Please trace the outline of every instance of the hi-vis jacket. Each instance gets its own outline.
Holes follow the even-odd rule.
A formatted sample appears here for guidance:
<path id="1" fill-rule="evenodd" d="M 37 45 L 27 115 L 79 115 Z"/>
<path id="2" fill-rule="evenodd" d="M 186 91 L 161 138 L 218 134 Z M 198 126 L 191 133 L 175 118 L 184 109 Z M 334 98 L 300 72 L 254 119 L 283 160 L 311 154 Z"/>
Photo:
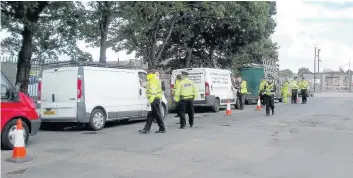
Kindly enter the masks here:
<path id="1" fill-rule="evenodd" d="M 173 91 L 173 95 L 175 93 L 176 89 L 178 86 L 179 84 L 180 86 L 180 82 L 181 80 L 176 79 L 175 82 Z"/>
<path id="2" fill-rule="evenodd" d="M 298 83 L 297 80 L 292 80 L 294 81 L 291 81 L 290 85 L 291 89 L 299 89 Z"/>
<path id="3" fill-rule="evenodd" d="M 307 89 L 309 84 L 308 81 L 304 80 L 300 82 L 299 85 L 300 89 Z"/>
<path id="4" fill-rule="evenodd" d="M 275 91 L 274 90 L 274 83 L 267 83 L 264 88 L 265 88 L 264 94 L 267 96 L 273 96 Z"/>
<path id="5" fill-rule="evenodd" d="M 156 99 L 161 99 L 163 97 L 163 93 L 161 85 L 161 83 L 155 74 L 148 74 L 147 77 L 148 81 L 146 87 L 146 96 L 148 97 L 149 103 L 151 103 Z"/>
<path id="6" fill-rule="evenodd" d="M 187 78 L 183 78 L 180 82 L 179 85 L 176 86 L 176 88 L 174 96 L 174 100 L 177 102 L 178 102 L 183 99 L 195 99 L 198 94 L 197 90 L 194 84 L 191 80 Z"/>
<path id="7" fill-rule="evenodd" d="M 240 89 L 240 93 L 243 94 L 247 94 L 248 93 L 247 90 L 247 83 L 244 79 L 241 83 Z"/>
<path id="8" fill-rule="evenodd" d="M 265 80 L 261 81 L 259 89 L 259 93 L 263 92 L 264 90 L 264 86 L 268 83 L 266 82 L 268 81 Z"/>

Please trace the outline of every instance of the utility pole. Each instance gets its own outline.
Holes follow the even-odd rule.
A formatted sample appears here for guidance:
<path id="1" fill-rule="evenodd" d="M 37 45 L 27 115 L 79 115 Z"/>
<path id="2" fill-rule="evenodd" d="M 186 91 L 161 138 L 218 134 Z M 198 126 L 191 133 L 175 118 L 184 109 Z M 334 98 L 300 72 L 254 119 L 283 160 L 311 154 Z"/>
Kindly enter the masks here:
<path id="1" fill-rule="evenodd" d="M 348 72 L 349 80 L 349 91 L 352 92 L 352 81 L 351 70 L 350 66 L 351 62 L 350 64 L 351 60 L 350 58 L 349 61 L 349 68 Z"/>
<path id="2" fill-rule="evenodd" d="M 318 49 L 318 55 L 317 53 L 318 59 L 318 73 L 320 73 L 320 60 L 321 62 L 320 57 L 320 53 L 321 49 Z"/>
<path id="3" fill-rule="evenodd" d="M 316 48 L 315 46 L 314 57 L 314 93 L 316 90 L 316 56 L 317 56 L 316 52 Z"/>

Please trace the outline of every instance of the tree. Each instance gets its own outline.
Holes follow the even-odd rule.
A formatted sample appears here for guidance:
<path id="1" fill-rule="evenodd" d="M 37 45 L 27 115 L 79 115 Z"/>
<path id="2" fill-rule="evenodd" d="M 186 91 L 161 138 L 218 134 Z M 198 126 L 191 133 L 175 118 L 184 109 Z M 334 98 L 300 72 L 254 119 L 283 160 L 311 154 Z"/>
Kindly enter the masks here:
<path id="1" fill-rule="evenodd" d="M 100 53 L 99 62 L 106 63 L 106 50 L 114 46 L 114 43 L 110 41 L 112 37 L 116 34 L 119 27 L 120 21 L 118 8 L 119 2 L 115 1 L 93 1 L 87 3 L 84 7 L 80 9 L 85 15 L 84 17 L 85 21 L 80 25 L 80 29 L 82 38 L 84 38 L 85 42 L 91 46 L 100 48 Z"/>
<path id="2" fill-rule="evenodd" d="M 280 70 L 279 73 L 279 77 L 284 78 L 291 78 L 295 75 L 294 74 L 290 69 L 286 69 L 284 70 Z"/>
<path id="3" fill-rule="evenodd" d="M 340 66 L 338 71 L 343 74 L 344 73 L 345 73 L 344 69 Z"/>
<path id="4" fill-rule="evenodd" d="M 13 35 L 2 41 L 2 45 L 3 45 L 12 51 L 19 51 L 18 58 L 16 81 L 22 84 L 21 87 L 21 91 L 27 92 L 29 77 L 31 66 L 32 55 L 35 54 L 35 60 L 42 61 L 49 58 L 56 58 L 60 55 L 65 54 L 69 54 L 74 60 L 78 60 L 84 57 L 84 60 L 90 59 L 90 55 L 81 51 L 77 46 L 75 37 L 77 34 L 76 24 L 79 23 L 80 15 L 76 13 L 75 8 L 80 3 L 66 2 L 32 1 L 22 1 L 18 2 L 12 1 L 1 2 L 1 26 Z"/>
<path id="5" fill-rule="evenodd" d="M 135 2 L 120 2 L 119 7 L 121 14 L 122 21 L 119 29 L 115 36 L 114 43 L 117 45 L 113 48 L 117 51 L 124 50 L 128 50 L 129 53 L 136 51 L 137 57 L 143 57 L 145 61 L 148 61 L 149 67 L 153 68 L 157 67 L 157 63 L 165 50 L 166 47 L 177 22 L 183 17 L 184 6 L 185 2 L 180 1 L 174 2 L 162 2 L 139 1 Z"/>
<path id="6" fill-rule="evenodd" d="M 299 69 L 298 70 L 297 77 L 301 77 L 303 74 L 313 73 L 307 68 L 303 67 Z"/>

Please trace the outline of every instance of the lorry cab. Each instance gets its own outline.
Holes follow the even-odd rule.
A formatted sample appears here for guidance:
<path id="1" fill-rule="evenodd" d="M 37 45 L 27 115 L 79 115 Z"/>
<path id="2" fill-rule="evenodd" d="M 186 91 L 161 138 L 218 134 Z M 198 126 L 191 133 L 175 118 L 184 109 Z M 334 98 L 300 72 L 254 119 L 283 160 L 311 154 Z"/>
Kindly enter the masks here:
<path id="1" fill-rule="evenodd" d="M 35 135 L 38 131 L 40 127 L 41 121 L 36 111 L 35 103 L 25 94 L 19 91 L 21 85 L 17 84 L 14 88 L 5 75 L 1 71 L 1 143 L 2 149 L 12 149 L 14 144 L 14 139 L 16 127 L 16 120 L 21 119 L 24 130 L 24 134 L 25 142 L 27 142 L 30 135 Z"/>
<path id="2" fill-rule="evenodd" d="M 179 69 L 172 71 L 171 84 L 171 90 L 173 90 L 176 77 L 179 73 L 180 75 L 182 71 L 187 71 L 189 74 L 188 78 L 193 81 L 195 85 L 198 90 L 198 94 L 194 102 L 194 106 L 205 107 L 210 107 L 214 112 L 218 112 L 221 106 L 226 106 L 229 98 L 230 104 L 236 104 L 236 90 L 232 84 L 232 75 L 231 71 L 222 69 L 204 68 L 185 68 L 183 69 Z"/>
<path id="3" fill-rule="evenodd" d="M 122 69 L 102 67 L 82 66 L 74 67 L 63 67 L 52 69 L 44 70 L 39 86 L 40 112 L 43 122 L 66 122 L 85 123 L 93 130 L 100 130 L 104 128 L 106 122 L 117 120 L 138 120 L 145 119 L 150 108 L 144 87 L 141 82 L 146 76 L 146 72 L 142 70 Z M 164 97 L 162 101 L 163 117 L 165 117 L 167 109 L 167 102 Z"/>

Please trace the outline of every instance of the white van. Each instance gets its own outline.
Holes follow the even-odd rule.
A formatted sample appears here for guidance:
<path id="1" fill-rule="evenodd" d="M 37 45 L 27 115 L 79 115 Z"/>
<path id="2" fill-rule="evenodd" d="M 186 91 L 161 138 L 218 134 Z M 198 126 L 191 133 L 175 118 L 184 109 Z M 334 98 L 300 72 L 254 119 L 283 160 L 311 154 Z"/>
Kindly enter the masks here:
<path id="1" fill-rule="evenodd" d="M 77 67 L 63 67 L 54 69 L 50 69 L 43 71 L 42 79 L 39 84 L 40 114 L 43 122 L 67 122 L 88 123 L 91 129 L 96 130 L 102 129 L 107 121 L 120 120 L 124 119 L 133 120 L 137 120 L 146 119 L 147 113 L 151 109 L 141 80 L 146 81 L 146 72 L 142 70 L 122 69 L 99 67 L 79 66 Z M 166 98 L 164 96 L 161 103 L 161 108 L 163 119 L 164 119 L 168 111 Z"/>
<path id="2" fill-rule="evenodd" d="M 176 76 L 183 71 L 187 71 L 189 74 L 189 79 L 192 80 L 198 89 L 198 95 L 194 102 L 194 106 L 211 107 L 214 112 L 218 112 L 221 106 L 226 106 L 229 98 L 231 105 L 235 105 L 236 101 L 236 90 L 232 84 L 232 79 L 233 77 L 231 71 L 222 69 L 206 68 L 186 68 L 182 69 L 179 69 L 172 71 L 171 84 L 171 91 L 174 87 Z"/>

